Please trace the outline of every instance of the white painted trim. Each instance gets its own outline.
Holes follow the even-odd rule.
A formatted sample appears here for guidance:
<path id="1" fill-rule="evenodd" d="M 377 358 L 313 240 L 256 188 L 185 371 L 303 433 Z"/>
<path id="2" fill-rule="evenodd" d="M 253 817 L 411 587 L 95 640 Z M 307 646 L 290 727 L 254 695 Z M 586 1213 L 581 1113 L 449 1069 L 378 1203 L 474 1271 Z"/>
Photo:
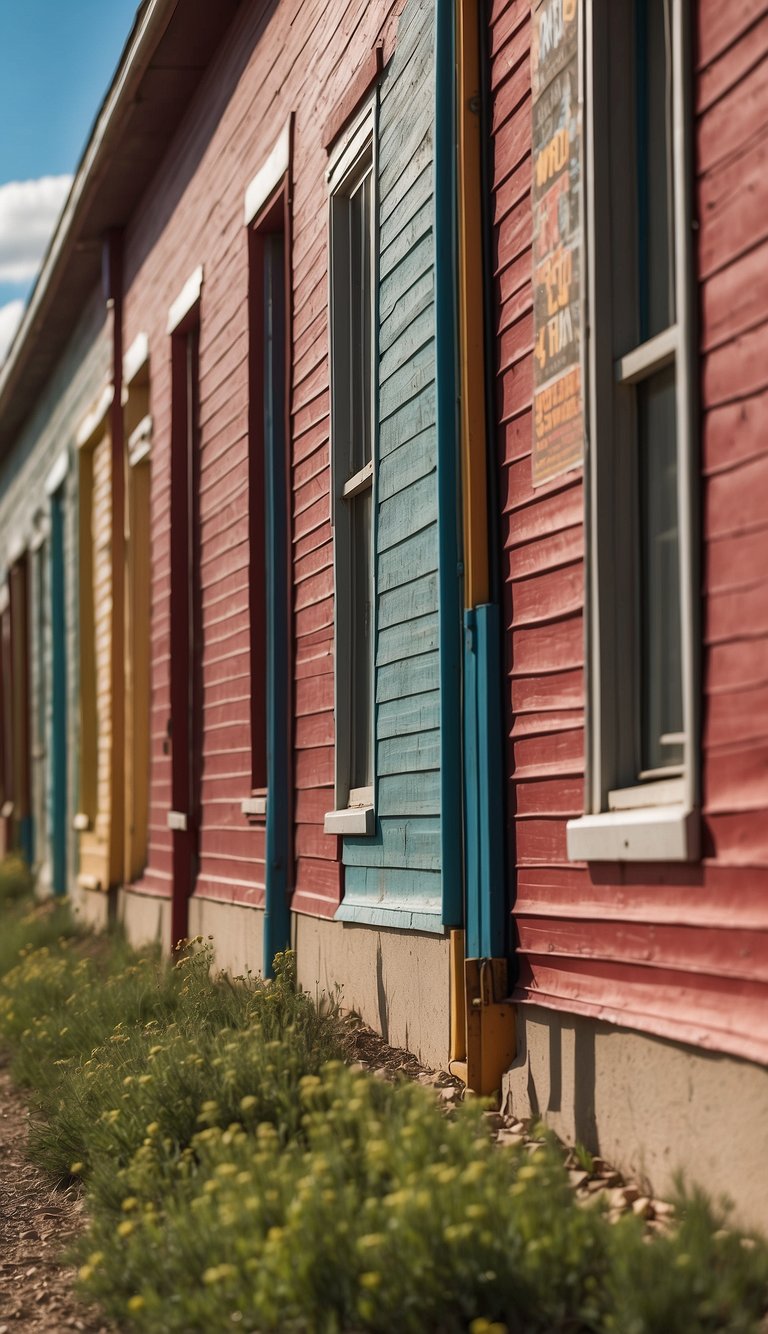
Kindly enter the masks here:
<path id="1" fill-rule="evenodd" d="M 665 807 L 679 804 L 694 816 L 700 805 L 700 699 L 699 546 L 699 483 L 697 414 L 698 350 L 695 327 L 697 292 L 693 258 L 692 139 L 689 52 L 690 8 L 684 0 L 673 0 L 674 176 L 675 325 L 626 354 L 617 342 L 615 313 L 624 311 L 624 284 L 614 279 L 627 265 L 602 262 L 612 247 L 612 231 L 625 243 L 630 229 L 612 216 L 611 197 L 617 197 L 605 126 L 610 120 L 607 78 L 609 68 L 606 15 L 612 0 L 582 0 L 585 23 L 585 125 L 587 202 L 586 221 L 588 296 L 586 312 L 588 367 L 585 514 L 585 551 L 586 704 L 585 806 L 588 812 L 605 815 L 610 791 L 629 792 L 639 761 L 629 764 L 630 740 L 636 721 L 632 636 L 625 632 L 632 604 L 627 587 L 632 581 L 616 551 L 622 546 L 630 560 L 622 524 L 632 470 L 622 465 L 632 453 L 627 427 L 633 395 L 626 386 L 638 383 L 663 365 L 674 364 L 676 379 L 679 543 L 684 755 L 681 780 L 672 768 L 645 777 L 682 782 L 682 797 L 659 799 Z"/>
<path id="2" fill-rule="evenodd" d="M 26 549 L 26 540 L 20 533 L 16 533 L 10 538 L 7 549 L 7 561 L 9 566 L 13 566 L 23 555 Z"/>
<path id="3" fill-rule="evenodd" d="M 76 435 L 76 445 L 79 450 L 89 443 L 102 425 L 114 399 L 114 384 L 106 385 L 96 403 L 81 423 Z"/>
<path id="4" fill-rule="evenodd" d="M 175 831 L 183 832 L 187 831 L 188 825 L 187 815 L 185 813 L 171 810 L 167 814 L 167 826 L 170 830 Z"/>
<path id="5" fill-rule="evenodd" d="M 28 546 L 28 550 L 33 553 L 37 553 L 44 545 L 50 534 L 50 525 L 47 515 L 42 515 L 38 514 L 37 522 L 29 539 Z"/>
<path id="6" fill-rule="evenodd" d="M 371 440 L 372 444 L 371 478 L 372 512 L 375 517 L 377 500 L 377 454 L 378 400 L 376 392 L 376 330 L 379 277 L 377 120 L 378 94 L 375 88 L 354 120 L 333 146 L 326 175 L 329 187 L 328 234 L 328 291 L 331 398 L 331 460 L 332 494 L 331 519 L 334 555 L 334 691 L 335 725 L 334 796 L 337 809 L 325 818 L 326 832 L 358 834 L 374 832 L 375 818 L 371 809 L 370 827 L 359 828 L 361 818 L 348 812 L 352 803 L 349 791 L 351 730 L 349 676 L 351 618 L 348 594 L 351 563 L 351 506 L 342 504 L 346 482 L 356 483 L 361 474 L 350 476 L 351 450 L 343 428 L 339 427 L 339 406 L 344 398 L 344 367 L 336 347 L 337 302 L 342 310 L 347 300 L 343 275 L 347 271 L 345 258 L 338 253 L 343 247 L 343 231 L 337 235 L 334 218 L 342 202 L 369 171 L 371 176 L 372 328 L 374 332 L 372 350 Z M 373 618 L 373 645 L 376 641 L 376 589 L 375 556 L 372 546 Z M 375 766 L 375 709 L 372 704 L 369 721 L 373 760 Z M 375 697 L 375 650 L 370 662 L 372 701 Z M 357 801 L 358 807 L 373 806 L 373 787 L 367 801 Z M 371 542 L 375 541 L 375 518 L 371 527 Z"/>
<path id="7" fill-rule="evenodd" d="M 64 481 L 67 475 L 69 467 L 69 454 L 67 450 L 63 450 L 59 455 L 49 472 L 46 479 L 45 486 L 45 492 L 48 497 L 52 496 L 59 488 Z"/>
<path id="8" fill-rule="evenodd" d="M 370 836 L 375 833 L 375 811 L 372 805 L 328 812 L 324 815 L 324 833 L 339 836 L 351 835 Z"/>
<path id="9" fill-rule="evenodd" d="M 123 359 L 123 381 L 125 386 L 129 386 L 149 360 L 149 340 L 146 332 L 140 332 L 132 342 Z"/>
<path id="10" fill-rule="evenodd" d="M 573 861 L 662 862 L 695 860 L 699 855 L 699 823 L 696 813 L 679 804 L 583 816 L 567 821 L 567 857 Z"/>
<path id="11" fill-rule="evenodd" d="M 130 436 L 127 443 L 129 467 L 133 467 L 145 459 L 151 453 L 152 437 L 152 417 L 148 413 L 138 424 Z"/>
<path id="12" fill-rule="evenodd" d="M 373 461 L 371 458 L 357 473 L 350 477 L 343 487 L 342 494 L 344 499 L 351 499 L 372 487 L 373 477 Z"/>
<path id="13" fill-rule="evenodd" d="M 375 109 L 376 103 L 376 92 L 374 91 L 357 116 L 339 138 L 331 151 L 326 178 L 332 192 L 338 190 L 342 180 L 349 170 L 357 165 L 357 160 L 365 149 L 367 140 L 373 139 Z"/>
<path id="14" fill-rule="evenodd" d="M 290 159 L 290 118 L 289 118 L 264 163 L 246 188 L 244 206 L 244 222 L 246 226 L 252 222 L 267 202 L 289 169 Z"/>
<path id="15" fill-rule="evenodd" d="M 657 334 L 616 360 L 614 364 L 616 381 L 621 384 L 633 384 L 647 377 L 674 361 L 677 353 L 680 339 L 679 329 L 676 323 Z"/>
<path id="16" fill-rule="evenodd" d="M 267 809 L 267 796 L 265 795 L 247 797 L 241 801 L 241 813 L 247 816 L 265 816 Z"/>
<path id="17" fill-rule="evenodd" d="M 626 788 L 613 790 L 608 793 L 608 804 L 610 812 L 631 809 L 663 806 L 680 803 L 684 800 L 684 786 L 682 778 L 670 778 L 645 783 Z"/>
<path id="18" fill-rule="evenodd" d="M 186 281 L 181 291 L 169 309 L 166 333 L 173 334 L 200 299 L 204 273 L 203 266 L 199 265 Z"/>

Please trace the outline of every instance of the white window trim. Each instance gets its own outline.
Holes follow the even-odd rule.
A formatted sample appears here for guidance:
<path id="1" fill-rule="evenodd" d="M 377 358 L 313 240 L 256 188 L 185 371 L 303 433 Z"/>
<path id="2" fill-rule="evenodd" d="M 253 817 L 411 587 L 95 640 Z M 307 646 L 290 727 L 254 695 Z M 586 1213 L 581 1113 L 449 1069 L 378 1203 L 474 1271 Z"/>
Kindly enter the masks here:
<path id="1" fill-rule="evenodd" d="M 69 467 L 69 454 L 67 450 L 63 450 L 59 455 L 49 472 L 46 479 L 45 486 L 46 495 L 49 497 L 53 496 L 66 479 Z"/>
<path id="2" fill-rule="evenodd" d="M 291 150 L 291 119 L 290 116 L 263 165 L 246 188 L 244 203 L 244 222 L 247 227 L 253 222 L 289 170 Z"/>
<path id="3" fill-rule="evenodd" d="M 140 332 L 133 341 L 124 356 L 123 361 L 123 378 L 124 392 L 128 389 L 139 373 L 149 363 L 149 340 L 146 332 Z"/>
<path id="4" fill-rule="evenodd" d="M 692 266 L 692 178 L 690 51 L 690 18 L 685 0 L 672 0 L 674 106 L 673 120 L 675 216 L 674 220 L 676 324 L 613 363 L 614 380 L 626 385 L 675 360 L 677 383 L 678 511 L 681 592 L 683 721 L 686 744 L 682 777 L 605 792 L 604 769 L 609 721 L 603 726 L 600 616 L 601 588 L 611 580 L 607 559 L 601 569 L 600 540 L 604 519 L 600 512 L 597 461 L 601 432 L 599 407 L 588 424 L 585 526 L 587 535 L 586 608 L 587 660 L 585 814 L 567 823 L 567 854 L 572 861 L 691 861 L 700 857 L 699 640 L 696 513 L 698 464 L 694 389 L 697 375 L 695 329 L 696 289 Z M 586 179 L 593 183 L 605 169 L 604 146 L 596 132 L 596 90 L 605 72 L 594 50 L 599 9 L 607 0 L 584 0 L 582 79 L 585 87 Z M 597 385 L 605 383 L 605 349 L 589 328 L 585 383 L 589 384 L 589 402 L 599 404 Z M 599 252 L 594 197 L 586 211 L 585 243 L 588 257 Z M 589 311 L 599 308 L 597 265 L 586 263 L 581 270 L 587 274 Z M 660 805 L 647 805 L 650 787 L 655 788 Z M 610 687 L 614 693 L 620 686 L 614 680 Z"/>
<path id="5" fill-rule="evenodd" d="M 335 738 L 335 809 L 326 813 L 324 819 L 324 833 L 338 836 L 374 836 L 376 827 L 375 787 L 349 789 L 349 736 L 342 733 L 339 726 L 343 686 L 340 680 L 339 663 L 347 659 L 346 628 L 339 623 L 339 573 L 337 515 L 338 505 L 370 489 L 372 496 L 372 544 L 371 559 L 375 589 L 375 520 L 377 497 L 375 458 L 377 450 L 377 384 L 375 350 L 372 383 L 372 459 L 353 475 L 341 480 L 338 474 L 333 428 L 333 408 L 331 425 L 332 521 L 334 533 L 334 553 L 335 655 L 334 678 L 336 731 Z M 345 185 L 358 169 L 360 159 L 370 144 L 372 167 L 372 245 L 373 267 L 372 297 L 374 302 L 373 349 L 378 345 L 375 321 L 378 274 L 377 220 L 378 212 L 376 121 L 377 93 L 374 92 L 331 151 L 326 177 L 329 188 L 329 205 L 334 194 L 343 191 Z M 332 322 L 333 294 L 332 261 L 333 250 L 332 210 L 329 206 L 328 248 L 329 313 Z M 371 727 L 373 732 L 372 743 L 375 769 L 375 675 L 373 660 L 370 665 L 372 689 Z M 375 657 L 375 596 L 374 592 L 374 652 Z"/>
<path id="6" fill-rule="evenodd" d="M 332 194 L 339 189 L 343 180 L 355 165 L 370 139 L 372 144 L 375 166 L 376 144 L 375 139 L 376 95 L 374 92 L 331 150 L 326 175 L 326 179 Z"/>
<path id="7" fill-rule="evenodd" d="M 267 810 L 267 794 L 257 795 L 246 798 L 241 801 L 241 813 L 246 816 L 251 817 L 265 817 Z"/>
<path id="8" fill-rule="evenodd" d="M 97 434 L 101 434 L 107 414 L 114 400 L 114 385 L 110 383 L 103 388 L 101 394 L 90 411 L 83 420 L 76 434 L 76 445 L 79 451 L 93 442 Z"/>
<path id="9" fill-rule="evenodd" d="M 201 296 L 204 274 L 203 266 L 199 265 L 188 278 L 181 291 L 169 309 L 166 332 L 169 336 L 174 334 L 185 319 L 200 300 Z"/>
<path id="10" fill-rule="evenodd" d="M 150 456 L 152 443 L 152 417 L 148 413 L 138 424 L 130 436 L 127 443 L 128 459 L 129 466 L 133 468 Z"/>

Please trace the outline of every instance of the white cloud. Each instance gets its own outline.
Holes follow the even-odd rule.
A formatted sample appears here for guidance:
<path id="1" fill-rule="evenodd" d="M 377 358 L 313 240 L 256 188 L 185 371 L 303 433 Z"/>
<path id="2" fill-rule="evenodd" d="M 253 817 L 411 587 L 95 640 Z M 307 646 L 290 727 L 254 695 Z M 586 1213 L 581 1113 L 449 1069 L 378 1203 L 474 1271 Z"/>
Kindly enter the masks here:
<path id="1" fill-rule="evenodd" d="M 9 348 L 24 311 L 25 305 L 24 300 L 14 300 L 0 308 L 0 366 L 4 362 Z"/>
<path id="2" fill-rule="evenodd" d="M 36 180 L 13 182 L 0 186 L 0 283 L 26 283 L 35 276 L 71 184 L 72 176 L 44 176 Z"/>

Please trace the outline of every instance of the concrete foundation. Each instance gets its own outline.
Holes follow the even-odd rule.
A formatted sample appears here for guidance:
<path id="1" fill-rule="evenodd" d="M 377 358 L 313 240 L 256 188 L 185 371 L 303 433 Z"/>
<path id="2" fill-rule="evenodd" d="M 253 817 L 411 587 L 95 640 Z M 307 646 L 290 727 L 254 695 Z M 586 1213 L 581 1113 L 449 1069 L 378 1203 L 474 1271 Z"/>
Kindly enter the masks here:
<path id="1" fill-rule="evenodd" d="M 444 1068 L 449 1056 L 450 977 L 448 938 L 425 933 L 399 931 L 294 915 L 293 936 L 300 985 L 311 994 L 339 992 L 344 1010 L 353 1010 L 393 1046 L 407 1048 L 429 1067 Z"/>
<path id="2" fill-rule="evenodd" d="M 188 932 L 190 938 L 200 934 L 205 938 L 212 936 L 215 968 L 226 970 L 231 976 L 243 976 L 250 970 L 254 974 L 261 974 L 263 970 L 263 911 L 259 908 L 192 897 L 189 903 Z"/>
<path id="3" fill-rule="evenodd" d="M 113 917 L 116 901 L 115 891 L 106 892 L 99 890 L 86 889 L 75 883 L 69 890 L 68 899 L 71 911 L 75 919 L 81 922 L 90 929 L 98 932 L 106 929 Z"/>
<path id="4" fill-rule="evenodd" d="M 579 1142 L 640 1182 L 651 1192 L 662 1196 L 674 1192 L 675 1173 L 682 1171 L 687 1182 L 701 1184 L 712 1197 L 728 1196 L 735 1206 L 735 1221 L 768 1233 L 768 1069 L 596 1022 L 534 1007 L 518 1007 L 518 1057 L 503 1081 L 507 1108 L 517 1117 L 541 1116 L 565 1142 Z"/>
<path id="5" fill-rule="evenodd" d="M 130 889 L 121 889 L 118 894 L 117 909 L 117 917 L 123 928 L 127 939 L 133 947 L 139 949 L 148 945 L 159 944 L 164 951 L 168 951 L 170 944 L 170 927 L 171 907 L 170 900 L 153 895 L 142 894 Z"/>

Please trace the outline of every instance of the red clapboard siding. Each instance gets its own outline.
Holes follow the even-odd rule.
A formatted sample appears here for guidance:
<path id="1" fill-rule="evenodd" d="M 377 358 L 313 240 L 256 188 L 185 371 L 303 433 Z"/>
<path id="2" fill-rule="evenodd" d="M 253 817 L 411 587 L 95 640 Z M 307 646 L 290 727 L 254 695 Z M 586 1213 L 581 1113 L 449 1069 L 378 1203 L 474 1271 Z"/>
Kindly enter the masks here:
<path id="1" fill-rule="evenodd" d="M 323 835 L 323 815 L 333 805 L 333 591 L 330 507 L 327 287 L 327 159 L 321 129 L 379 40 L 390 58 L 403 0 L 295 0 L 275 6 L 242 5 L 216 53 L 144 201 L 126 232 L 126 347 L 141 329 L 149 335 L 154 437 L 152 459 L 152 728 L 148 865 L 137 887 L 144 893 L 171 893 L 170 756 L 165 753 L 170 702 L 170 356 L 166 326 L 169 307 L 196 266 L 204 265 L 200 342 L 200 558 L 203 625 L 203 764 L 198 896 L 254 904 L 263 903 L 265 825 L 242 816 L 241 801 L 251 793 L 249 620 L 247 232 L 242 220 L 245 189 L 267 158 L 290 112 L 295 114 L 293 177 L 291 446 L 293 575 L 292 618 L 297 715 L 293 769 L 296 791 L 294 842 L 295 908 L 332 915 L 339 901 L 342 881 L 337 840 Z"/>
<path id="2" fill-rule="evenodd" d="M 768 24 L 761 0 L 696 0 L 697 267 L 700 278 L 702 533 L 702 712 L 703 860 L 695 865 L 570 864 L 566 855 L 565 822 L 582 808 L 584 751 L 583 490 L 578 472 L 534 491 L 531 480 L 531 110 L 529 80 L 530 4 L 494 0 L 490 23 L 493 160 L 493 233 L 499 522 L 503 551 L 509 847 L 518 959 L 517 1000 L 628 1025 L 657 1035 L 765 1061 L 768 1057 L 768 600 L 764 570 L 768 569 L 768 248 Z"/>

